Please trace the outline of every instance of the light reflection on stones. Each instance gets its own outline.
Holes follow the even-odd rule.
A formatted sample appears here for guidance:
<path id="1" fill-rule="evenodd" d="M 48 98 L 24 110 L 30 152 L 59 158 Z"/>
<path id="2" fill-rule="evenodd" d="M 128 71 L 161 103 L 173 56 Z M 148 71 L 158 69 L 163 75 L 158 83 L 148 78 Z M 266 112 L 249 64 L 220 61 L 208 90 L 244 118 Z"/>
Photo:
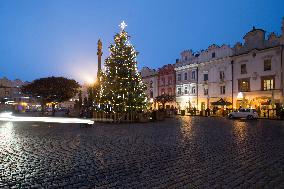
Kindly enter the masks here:
<path id="1" fill-rule="evenodd" d="M 180 118 L 180 123 L 181 127 L 180 131 L 182 135 L 182 137 L 184 141 L 184 142 L 188 142 L 191 138 L 192 140 L 193 135 L 194 135 L 192 127 L 193 127 L 192 118 L 192 117 L 187 116 L 183 116 L 181 117 Z"/>
<path id="2" fill-rule="evenodd" d="M 121 124 L 117 125 L 96 123 L 93 128 L 81 128 L 77 125 L 33 123 L 13 123 L 12 127 L 6 129 L 6 123 L 0 123 L 0 162 L 0 174 L 0 188 L 10 187 L 19 188 L 62 188 L 66 187 L 73 188 L 155 188 L 249 188 L 253 187 L 260 188 L 281 188 L 284 183 L 284 178 L 282 173 L 284 169 L 284 136 L 282 132 L 284 126 L 282 122 L 266 121 L 262 120 L 245 122 L 237 120 L 229 120 L 221 118 L 212 118 L 192 117 L 184 116 L 175 120 L 169 119 L 163 122 L 158 122 L 142 124 Z M 1 135 L 4 133 L 11 133 L 6 138 Z"/>
<path id="3" fill-rule="evenodd" d="M 233 129 L 234 135 L 238 143 L 239 142 L 244 142 L 246 139 L 249 125 L 247 121 L 243 120 L 235 120 L 233 123 Z"/>

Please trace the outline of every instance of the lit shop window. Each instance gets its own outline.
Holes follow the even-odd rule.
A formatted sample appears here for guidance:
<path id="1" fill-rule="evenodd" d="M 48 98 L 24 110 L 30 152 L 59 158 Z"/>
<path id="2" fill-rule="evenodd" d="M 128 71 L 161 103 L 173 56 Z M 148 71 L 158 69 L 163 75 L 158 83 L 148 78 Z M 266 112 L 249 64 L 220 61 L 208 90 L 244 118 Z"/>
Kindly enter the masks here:
<path id="1" fill-rule="evenodd" d="M 274 88 L 275 83 L 274 78 L 275 77 L 263 77 L 262 80 L 262 89 L 265 90 L 273 90 Z"/>

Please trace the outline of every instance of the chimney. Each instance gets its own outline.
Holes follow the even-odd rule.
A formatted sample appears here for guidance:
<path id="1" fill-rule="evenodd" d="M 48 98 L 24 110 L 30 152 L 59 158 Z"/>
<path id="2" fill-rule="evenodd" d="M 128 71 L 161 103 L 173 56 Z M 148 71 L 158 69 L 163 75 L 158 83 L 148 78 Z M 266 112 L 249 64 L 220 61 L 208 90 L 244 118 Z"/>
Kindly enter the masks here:
<path id="1" fill-rule="evenodd" d="M 180 62 L 179 61 L 179 59 L 176 59 L 176 63 Z"/>

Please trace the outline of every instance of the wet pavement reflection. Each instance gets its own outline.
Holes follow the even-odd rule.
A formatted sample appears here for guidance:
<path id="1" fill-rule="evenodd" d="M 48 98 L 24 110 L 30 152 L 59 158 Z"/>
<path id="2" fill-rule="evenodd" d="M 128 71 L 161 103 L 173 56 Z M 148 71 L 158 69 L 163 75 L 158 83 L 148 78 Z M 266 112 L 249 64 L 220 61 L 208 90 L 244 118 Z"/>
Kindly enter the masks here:
<path id="1" fill-rule="evenodd" d="M 221 118 L 199 117 L 191 117 L 185 116 L 160 122 L 137 124 L 118 124 L 120 125 L 96 123 L 94 127 L 82 128 L 77 124 L 40 123 L 32 122 L 0 122 L 0 188 L 88 188 L 92 187 L 107 188 L 214 188 L 284 188 L 284 121 L 258 120 L 249 121 L 243 120 L 230 120 Z"/>

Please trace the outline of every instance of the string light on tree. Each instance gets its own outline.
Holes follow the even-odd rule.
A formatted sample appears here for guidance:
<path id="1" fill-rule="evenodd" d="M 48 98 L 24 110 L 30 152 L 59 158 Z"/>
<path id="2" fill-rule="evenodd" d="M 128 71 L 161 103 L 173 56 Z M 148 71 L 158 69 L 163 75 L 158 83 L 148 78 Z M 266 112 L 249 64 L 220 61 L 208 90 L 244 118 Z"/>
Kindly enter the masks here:
<path id="1" fill-rule="evenodd" d="M 141 77 L 137 69 L 137 62 L 136 58 L 138 54 L 133 45 L 129 41 L 130 36 L 128 34 L 125 30 L 127 24 L 123 21 L 119 26 L 121 29 L 120 33 L 117 33 L 114 37 L 114 43 L 109 46 L 110 53 L 109 57 L 105 61 L 105 65 L 106 71 L 102 75 L 102 82 L 100 96 L 100 103 L 105 107 L 104 112 L 122 112 L 139 111 L 143 111 L 146 107 L 146 101 L 145 103 L 146 96 L 144 92 L 145 86 L 141 81 Z"/>

